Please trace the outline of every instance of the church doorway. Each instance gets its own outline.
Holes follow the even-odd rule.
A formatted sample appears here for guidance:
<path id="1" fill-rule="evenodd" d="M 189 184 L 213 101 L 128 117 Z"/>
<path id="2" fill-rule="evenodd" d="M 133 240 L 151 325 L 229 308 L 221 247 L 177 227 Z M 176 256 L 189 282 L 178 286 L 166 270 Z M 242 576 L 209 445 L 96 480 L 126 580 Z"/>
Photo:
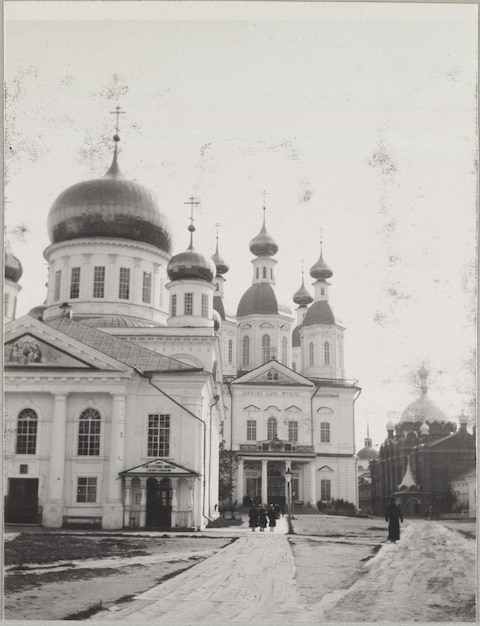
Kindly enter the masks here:
<path id="1" fill-rule="evenodd" d="M 419 499 L 415 498 L 410 498 L 407 502 L 407 508 L 406 515 L 409 516 L 415 517 L 420 515 L 422 511 L 421 510 L 421 504 Z"/>
<path id="2" fill-rule="evenodd" d="M 38 484 L 39 482 L 37 478 L 9 478 L 9 489 L 5 509 L 5 523 L 34 524 L 39 523 L 38 490 Z"/>
<path id="3" fill-rule="evenodd" d="M 170 478 L 164 478 L 158 482 L 154 477 L 147 480 L 147 495 L 146 518 L 146 528 L 171 528 L 171 514 L 172 508 L 171 504 L 172 498 L 172 490 Z"/>
<path id="4" fill-rule="evenodd" d="M 267 494 L 268 504 L 278 504 L 282 506 L 284 505 L 286 500 L 285 495 L 285 480 L 282 469 L 284 468 L 272 463 L 269 463 L 268 468 L 268 473 Z"/>

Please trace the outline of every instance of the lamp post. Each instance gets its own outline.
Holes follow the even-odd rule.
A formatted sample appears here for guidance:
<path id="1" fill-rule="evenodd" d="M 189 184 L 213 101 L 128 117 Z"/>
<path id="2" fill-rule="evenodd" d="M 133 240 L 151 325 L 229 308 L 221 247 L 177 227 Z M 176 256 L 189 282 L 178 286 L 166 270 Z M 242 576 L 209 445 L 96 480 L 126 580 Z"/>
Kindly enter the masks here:
<path id="1" fill-rule="evenodd" d="M 287 503 L 288 525 L 288 530 L 289 534 L 293 534 L 293 529 L 291 519 L 291 488 L 292 472 L 290 468 L 285 471 L 284 476 L 286 485 L 287 499 Z"/>

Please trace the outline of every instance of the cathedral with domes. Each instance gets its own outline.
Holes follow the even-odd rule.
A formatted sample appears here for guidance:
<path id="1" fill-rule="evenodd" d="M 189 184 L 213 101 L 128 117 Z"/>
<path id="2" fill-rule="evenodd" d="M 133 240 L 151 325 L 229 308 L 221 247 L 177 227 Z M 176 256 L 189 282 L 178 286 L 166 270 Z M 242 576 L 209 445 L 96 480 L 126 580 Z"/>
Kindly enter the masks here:
<path id="1" fill-rule="evenodd" d="M 344 378 L 344 329 L 330 307 L 328 290 L 333 273 L 321 255 L 309 270 L 314 283 L 314 296 L 307 291 L 304 277 L 293 297 L 297 317 L 278 299 L 275 290 L 278 245 L 268 231 L 265 207 L 260 231 L 249 243 L 253 275 L 233 314 L 225 306 L 228 266 L 220 254 L 218 239 L 214 255 L 196 249 L 193 218 L 184 235 L 184 250 L 173 254 L 168 214 L 161 211 L 152 192 L 121 174 L 116 133 L 112 164 L 103 177 L 77 183 L 60 193 L 50 209 L 47 226 L 51 243 L 43 253 L 49 267 L 46 300 L 18 319 L 15 310 L 22 272 L 20 261 L 7 251 L 5 269 L 4 421 L 5 521 L 13 523 L 40 523 L 52 529 L 72 524 L 97 524 L 104 528 L 205 528 L 219 513 L 219 444 L 236 454 L 233 500 L 240 504 L 254 500 L 282 504 L 285 500 L 285 471 L 292 475 L 292 499 L 300 506 L 338 498 L 357 504 L 356 459 L 354 445 L 354 403 L 360 392 L 356 381 Z"/>

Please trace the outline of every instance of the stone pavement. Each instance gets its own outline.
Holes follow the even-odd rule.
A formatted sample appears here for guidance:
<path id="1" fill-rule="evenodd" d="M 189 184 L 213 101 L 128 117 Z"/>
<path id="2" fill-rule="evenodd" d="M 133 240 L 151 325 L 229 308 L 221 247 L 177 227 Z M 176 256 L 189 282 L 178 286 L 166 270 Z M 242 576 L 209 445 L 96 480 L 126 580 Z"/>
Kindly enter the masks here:
<path id="1" fill-rule="evenodd" d="M 241 537 L 225 548 L 219 550 L 214 555 L 175 577 L 135 597 L 127 605 L 117 605 L 90 618 L 95 621 L 103 620 L 155 621 L 160 620 L 164 623 L 191 623 L 264 622 L 277 623 L 294 622 L 296 616 L 304 607 L 297 597 L 294 562 L 287 536 L 287 522 L 283 517 L 278 523 L 274 533 L 245 530 L 236 529 L 236 534 Z"/>

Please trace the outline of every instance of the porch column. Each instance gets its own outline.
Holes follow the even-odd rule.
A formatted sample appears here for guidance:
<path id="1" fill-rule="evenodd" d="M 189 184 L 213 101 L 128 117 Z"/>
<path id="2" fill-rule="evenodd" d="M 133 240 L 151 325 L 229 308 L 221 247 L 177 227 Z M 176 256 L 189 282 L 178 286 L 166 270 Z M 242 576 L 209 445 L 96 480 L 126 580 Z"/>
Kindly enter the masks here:
<path id="1" fill-rule="evenodd" d="M 53 418 L 52 429 L 50 439 L 51 443 L 50 454 L 48 484 L 48 499 L 43 509 L 43 524 L 48 527 L 60 528 L 63 523 L 64 491 L 65 453 L 66 421 L 67 405 L 67 394 L 54 394 L 54 401 Z M 75 494 L 78 485 L 74 484 L 73 487 Z"/>
<path id="2" fill-rule="evenodd" d="M 237 474 L 237 500 L 240 505 L 243 503 L 244 491 L 244 459 L 239 459 L 238 463 Z"/>
<path id="3" fill-rule="evenodd" d="M 191 519 L 191 523 L 187 524 L 190 526 L 194 526 L 200 528 L 201 526 L 201 518 L 199 523 L 195 518 L 194 503 L 194 492 L 195 480 L 192 476 L 192 478 L 188 478 L 188 485 L 190 492 L 190 499 Z"/>
<path id="4" fill-rule="evenodd" d="M 122 482 L 119 474 L 124 468 L 125 432 L 125 400 L 126 396 L 123 394 L 114 394 L 113 399 L 111 429 L 109 447 L 109 457 L 107 491 L 107 500 L 102 521 L 102 527 L 113 529 L 122 527 L 124 516 L 122 502 Z"/>
<path id="5" fill-rule="evenodd" d="M 316 466 L 315 461 L 311 461 L 310 464 L 310 504 L 316 508 L 316 500 L 317 502 L 316 493 Z"/>
<path id="6" fill-rule="evenodd" d="M 127 476 L 125 478 L 125 496 L 124 519 L 124 527 L 130 527 L 131 498 L 131 478 Z"/>
<path id="7" fill-rule="evenodd" d="M 268 460 L 262 458 L 262 467 L 261 486 L 261 490 L 262 504 L 268 504 Z"/>
<path id="8" fill-rule="evenodd" d="M 140 508 L 140 517 L 139 524 L 140 528 L 145 528 L 146 524 L 146 515 L 147 493 L 147 480 L 145 477 L 141 477 L 140 480 L 141 493 Z"/>
<path id="9" fill-rule="evenodd" d="M 179 517 L 177 513 L 177 492 L 178 478 L 174 477 L 170 478 L 172 491 L 172 495 L 171 504 L 172 508 L 171 515 L 171 527 L 174 528 L 179 525 L 178 520 Z"/>

